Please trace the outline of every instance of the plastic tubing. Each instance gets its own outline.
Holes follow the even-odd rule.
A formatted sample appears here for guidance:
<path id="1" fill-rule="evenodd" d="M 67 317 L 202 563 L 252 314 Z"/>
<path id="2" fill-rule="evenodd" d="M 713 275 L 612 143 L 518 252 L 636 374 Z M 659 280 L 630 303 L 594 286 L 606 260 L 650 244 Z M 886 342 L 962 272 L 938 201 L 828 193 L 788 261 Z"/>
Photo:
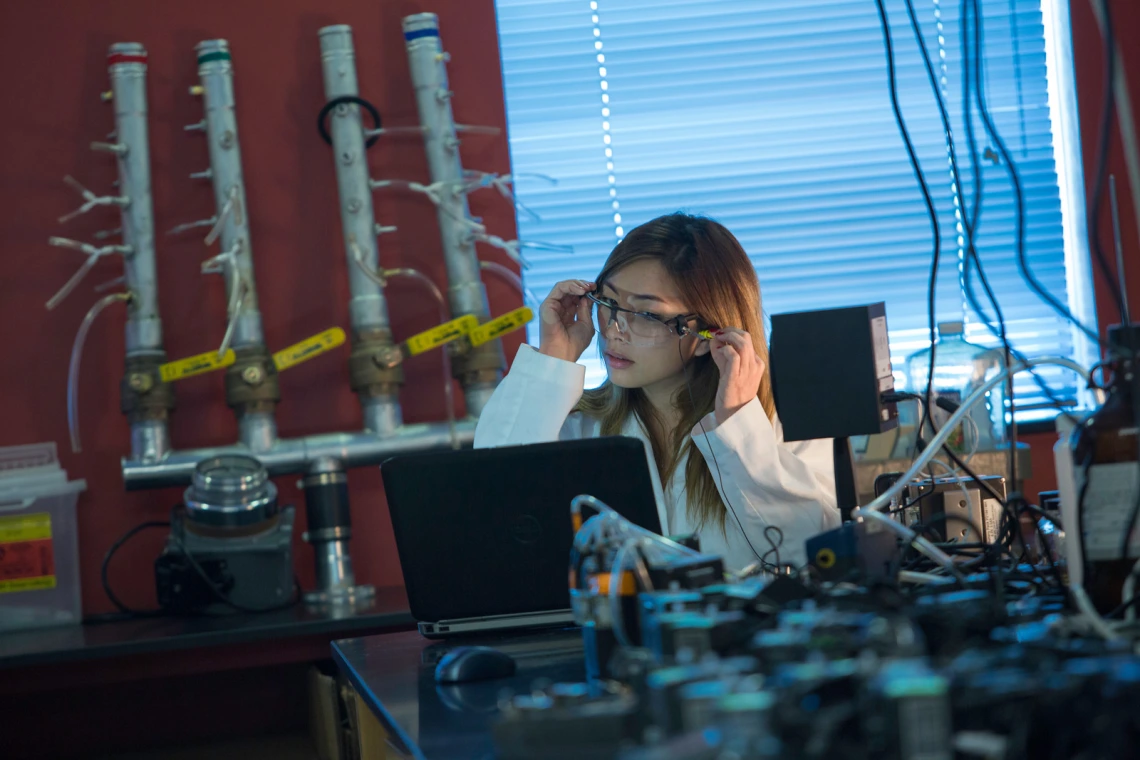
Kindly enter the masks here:
<path id="1" fill-rule="evenodd" d="M 1042 357 L 1017 362 L 1003 370 L 980 386 L 963 401 L 908 469 L 890 488 L 867 505 L 856 510 L 853 515 L 865 515 L 869 512 L 878 512 L 890 505 L 892 498 L 900 494 L 905 487 L 921 472 L 926 464 L 937 454 L 950 435 L 975 404 L 982 400 L 987 393 L 1010 376 L 1040 365 L 1056 365 L 1072 370 L 1087 380 L 1090 374 L 1079 364 L 1065 357 Z"/>
<path id="2" fill-rule="evenodd" d="M 480 269 L 495 273 L 515 286 L 526 302 L 536 306 L 540 304 L 540 301 L 530 289 L 526 288 L 521 277 L 509 268 L 496 262 L 481 260 L 479 263 Z"/>
<path id="3" fill-rule="evenodd" d="M 131 297 L 129 293 L 120 292 L 107 295 L 95 303 L 83 318 L 75 337 L 69 361 L 67 387 L 67 415 L 70 439 L 73 453 L 81 453 L 81 447 L 78 414 L 78 380 L 83 348 L 90 328 L 97 316 L 108 306 L 114 303 L 130 301 Z"/>
<path id="4" fill-rule="evenodd" d="M 947 570 L 958 579 L 963 579 L 952 558 L 922 536 L 879 511 L 863 511 L 856 509 L 852 516 L 859 516 L 877 522 L 896 533 L 911 544 L 920 552 Z"/>

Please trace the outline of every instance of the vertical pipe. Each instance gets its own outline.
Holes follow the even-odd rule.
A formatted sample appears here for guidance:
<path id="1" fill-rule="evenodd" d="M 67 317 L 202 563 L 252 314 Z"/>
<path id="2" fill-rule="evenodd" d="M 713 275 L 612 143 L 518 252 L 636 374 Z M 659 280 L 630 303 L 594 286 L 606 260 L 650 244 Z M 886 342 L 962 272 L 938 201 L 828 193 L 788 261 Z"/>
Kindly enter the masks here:
<path id="1" fill-rule="evenodd" d="M 335 156 L 335 166 L 343 234 L 351 295 L 349 305 L 354 355 L 382 350 L 393 345 L 384 289 L 362 270 L 356 256 L 372 273 L 380 270 L 364 132 L 359 105 L 343 103 L 334 107 L 328 116 L 329 131 Z M 351 26 L 335 25 L 319 29 L 324 87 L 327 100 L 359 96 Z M 398 394 L 399 382 L 385 382 L 383 377 L 358 377 L 361 372 L 374 373 L 365 363 L 354 375 L 353 384 L 361 404 L 365 429 L 381 435 L 391 433 L 403 423 Z"/>
<path id="2" fill-rule="evenodd" d="M 228 42 L 223 39 L 204 40 L 195 47 L 205 112 L 205 127 L 211 167 L 211 176 L 219 217 L 230 207 L 221 223 L 219 238 L 221 251 L 233 251 L 233 266 L 224 266 L 223 273 L 227 295 L 243 283 L 247 290 L 237 314 L 228 315 L 234 322 L 232 343 L 239 360 L 226 374 L 227 401 L 238 416 L 240 440 L 254 451 L 266 450 L 277 439 L 276 425 L 273 413 L 278 396 L 276 374 L 266 348 L 254 277 L 248 208 L 245 192 L 235 111 L 233 68 Z"/>
<path id="3" fill-rule="evenodd" d="M 233 343 L 235 347 L 250 345 L 265 345 L 255 286 L 248 221 L 248 215 L 235 113 L 232 62 L 227 40 L 222 39 L 201 41 L 196 48 L 200 79 L 203 89 L 207 137 L 216 206 L 220 214 L 233 193 L 235 206 L 224 221 L 219 238 L 222 252 L 237 247 L 234 269 L 227 268 L 225 275 L 226 293 L 232 292 L 232 277 L 240 276 L 250 288 L 235 327 Z"/>
<path id="4" fill-rule="evenodd" d="M 445 184 L 437 211 L 449 281 L 449 298 L 453 317 L 474 314 L 481 322 L 489 320 L 490 312 L 485 288 L 481 280 L 472 231 L 463 221 L 470 218 L 466 194 L 460 190 L 463 174 L 445 64 L 447 57 L 441 47 L 438 17 L 430 12 L 404 17 L 403 25 L 412 81 L 424 134 L 425 148 L 432 182 Z M 500 342 L 496 340 L 455 358 L 454 371 L 463 386 L 469 415 L 478 415 L 501 377 L 505 362 Z"/>
<path id="5" fill-rule="evenodd" d="M 116 154 L 120 191 L 130 202 L 120 210 L 123 242 L 132 249 L 124 258 L 125 285 L 131 294 L 126 327 L 126 369 L 121 388 L 123 411 L 128 415 L 131 428 L 131 459 L 138 461 L 155 461 L 171 450 L 167 417 L 175 402 L 170 385 L 161 382 L 156 368 L 166 361 L 159 311 L 149 151 L 147 94 L 146 90 L 147 52 L 140 43 L 118 43 L 110 46 L 107 59 L 115 122 L 115 142 L 126 149 Z"/>

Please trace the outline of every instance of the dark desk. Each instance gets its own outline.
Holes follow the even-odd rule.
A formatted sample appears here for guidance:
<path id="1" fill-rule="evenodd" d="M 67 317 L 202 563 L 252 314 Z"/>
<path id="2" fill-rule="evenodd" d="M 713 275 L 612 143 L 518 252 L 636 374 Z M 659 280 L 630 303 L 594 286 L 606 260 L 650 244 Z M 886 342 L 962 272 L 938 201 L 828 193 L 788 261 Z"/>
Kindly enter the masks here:
<path id="1" fill-rule="evenodd" d="M 126 750 L 295 731 L 308 722 L 308 673 L 313 663 L 328 661 L 330 640 L 410 628 L 413 624 L 403 587 L 381 587 L 372 606 L 347 613 L 311 612 L 300 606 L 274 613 L 209 617 L 164 617 L 0 633 L 0 724 L 22 726 L 22 731 L 5 733 L 5 758 L 112 755 Z"/>
<path id="2" fill-rule="evenodd" d="M 534 680 L 582 681 L 585 677 L 581 635 L 576 629 L 521 636 L 440 641 L 427 640 L 415 632 L 388 634 L 333 642 L 333 659 L 356 692 L 361 758 L 415 758 L 419 760 L 493 758 L 491 726 L 498 714 L 498 700 L 503 694 L 529 691 Z M 513 678 L 444 686 L 434 682 L 434 666 L 448 649 L 466 643 L 488 644 L 514 656 L 519 670 Z"/>
<path id="3" fill-rule="evenodd" d="M 403 587 L 380 587 L 374 602 L 364 609 L 343 611 L 310 611 L 302 605 L 271 613 L 180 617 L 158 617 L 0 633 L 0 669 L 5 669 L 209 647 L 328 634 L 332 638 L 365 630 L 408 627 L 413 623 Z"/>

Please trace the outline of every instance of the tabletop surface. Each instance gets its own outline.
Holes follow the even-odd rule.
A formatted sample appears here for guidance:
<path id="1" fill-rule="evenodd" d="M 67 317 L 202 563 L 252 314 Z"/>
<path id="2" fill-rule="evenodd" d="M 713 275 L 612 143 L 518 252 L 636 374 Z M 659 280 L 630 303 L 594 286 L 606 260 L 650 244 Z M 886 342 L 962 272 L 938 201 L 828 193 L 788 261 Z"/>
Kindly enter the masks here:
<path id="1" fill-rule="evenodd" d="M 409 757 L 436 760 L 447 758 L 489 758 L 495 756 L 490 727 L 499 714 L 498 703 L 502 696 L 530 691 L 534 681 L 545 678 L 555 682 L 584 681 L 585 675 L 581 634 L 576 628 L 534 633 L 433 641 L 422 637 L 418 632 L 400 632 L 333 642 L 334 660 L 387 731 L 393 744 Z M 488 681 L 445 685 L 434 682 L 435 663 L 452 647 L 468 644 L 492 646 L 515 657 L 518 670 L 513 677 Z"/>
<path id="2" fill-rule="evenodd" d="M 202 647 L 236 644 L 291 637 L 330 634 L 341 636 L 357 631 L 414 624 L 403 587 L 379 587 L 372 605 L 358 609 L 336 610 L 310 610 L 302 604 L 280 611 L 258 614 L 232 614 L 188 617 L 166 616 L 13 631 L 0 632 L 0 669 L 66 662 L 72 662 L 145 653 L 183 650 Z"/>

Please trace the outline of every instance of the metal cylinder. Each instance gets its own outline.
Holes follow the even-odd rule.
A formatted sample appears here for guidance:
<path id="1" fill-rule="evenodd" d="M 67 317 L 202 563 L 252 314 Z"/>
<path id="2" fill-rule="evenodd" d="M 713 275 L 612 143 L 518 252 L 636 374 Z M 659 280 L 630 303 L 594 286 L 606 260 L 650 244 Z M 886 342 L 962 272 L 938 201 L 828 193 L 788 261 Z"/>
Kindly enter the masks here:
<path id="1" fill-rule="evenodd" d="M 115 117 L 115 142 L 126 148 L 117 155 L 120 194 L 129 198 L 129 203 L 121 209 L 122 241 L 133 250 L 123 258 L 126 285 L 133 297 L 127 308 L 126 350 L 129 355 L 163 350 L 162 327 L 158 309 L 158 293 L 147 118 L 148 114 L 146 88 L 147 52 L 140 43 L 118 43 L 110 46 L 107 57 Z"/>
<path id="2" fill-rule="evenodd" d="M 361 111 L 358 105 L 345 103 L 334 107 L 328 116 L 328 126 L 333 146 L 342 226 L 349 277 L 351 298 L 349 304 L 350 322 L 354 330 L 372 327 L 389 328 L 388 312 L 382 287 L 367 276 L 355 262 L 356 252 L 352 246 L 358 247 L 365 265 L 375 272 L 379 270 L 374 216 Z M 351 27 L 346 25 L 323 27 L 319 33 L 325 94 L 327 100 L 359 95 Z"/>
<path id="3" fill-rule="evenodd" d="M 267 471 L 258 460 L 250 456 L 229 454 L 205 459 L 196 465 L 190 487 L 185 491 L 184 502 L 189 519 L 194 522 L 219 527 L 238 527 L 258 523 L 277 515 L 277 489 L 269 479 Z"/>
<path id="4" fill-rule="evenodd" d="M 374 273 L 380 270 L 363 124 L 359 105 L 343 103 L 334 107 L 328 116 L 329 133 L 332 142 L 350 291 L 349 312 L 354 344 L 364 334 L 378 333 L 387 336 L 387 343 L 391 344 L 389 316 L 383 288 L 362 270 L 357 258 Z M 327 100 L 359 96 L 351 26 L 343 25 L 323 27 L 319 32 L 324 86 Z M 402 423 L 402 413 L 398 398 L 398 385 L 392 385 L 392 391 L 380 394 L 359 392 L 365 429 L 380 435 L 392 434 Z"/>
<path id="5" fill-rule="evenodd" d="M 244 298 L 234 329 L 233 346 L 265 345 L 254 276 L 248 217 L 234 102 L 233 68 L 228 43 L 225 39 L 203 40 L 196 47 L 199 74 L 205 111 L 205 124 L 216 205 L 219 215 L 233 197 L 233 205 L 222 225 L 219 237 L 222 252 L 236 249 L 233 268 L 227 267 L 224 273 L 226 293 L 232 293 L 235 277 L 240 277 L 250 289 Z"/>
<path id="6" fill-rule="evenodd" d="M 438 207 L 438 218 L 449 282 L 448 294 L 453 318 L 473 313 L 481 322 L 489 320 L 490 311 L 485 288 L 481 279 L 472 230 L 464 221 L 470 218 L 466 195 L 462 190 L 463 174 L 445 64 L 446 58 L 441 46 L 438 17 L 430 12 L 404 17 L 403 26 L 412 80 L 424 137 L 425 149 L 432 182 L 444 184 Z M 477 415 L 485 402 L 485 386 L 496 384 L 506 363 L 498 340 L 480 347 L 482 353 L 495 352 L 497 356 L 484 356 L 470 369 L 462 358 L 454 363 L 455 374 L 463 383 L 469 413 Z"/>
<path id="7" fill-rule="evenodd" d="M 171 450 L 169 430 L 165 419 L 142 419 L 131 423 L 131 443 L 132 459 L 139 461 L 156 462 Z"/>
<path id="8" fill-rule="evenodd" d="M 277 427 L 273 414 L 268 412 L 247 412 L 240 415 L 238 419 L 239 431 L 239 441 L 255 453 L 269 450 L 274 444 L 277 438 Z"/>
<path id="9" fill-rule="evenodd" d="M 331 459 L 321 459 L 311 465 L 308 473 L 302 482 L 305 494 L 307 524 L 310 535 L 342 531 L 349 534 L 351 530 L 351 519 L 349 507 L 348 478 L 339 462 Z"/>
<path id="10" fill-rule="evenodd" d="M 126 361 L 155 368 L 166 361 L 159 308 L 153 208 L 151 188 L 146 80 L 148 55 L 143 45 L 136 43 L 117 43 L 110 46 L 107 59 L 115 123 L 114 142 L 124 149 L 116 152 L 120 194 L 130 200 L 121 210 L 121 227 L 123 243 L 131 249 L 124 257 L 124 276 L 126 287 L 131 294 L 125 331 Z M 130 404 L 131 457 L 140 461 L 154 461 L 165 455 L 171 448 L 167 417 L 174 397 L 163 398 L 153 403 Z M 129 388 L 126 393 L 138 395 Z"/>
<path id="11" fill-rule="evenodd" d="M 314 460 L 301 484 L 305 494 L 308 528 L 303 538 L 312 545 L 315 553 L 317 588 L 303 596 L 308 604 L 369 603 L 375 595 L 374 586 L 356 586 L 348 545 L 351 535 L 351 524 L 347 475 L 341 462 L 328 456 Z"/>
<path id="12" fill-rule="evenodd" d="M 402 424 L 402 410 L 397 396 L 393 395 L 367 396 L 361 395 L 362 412 L 364 421 L 364 429 L 379 436 L 385 436 L 392 435 Z"/>

